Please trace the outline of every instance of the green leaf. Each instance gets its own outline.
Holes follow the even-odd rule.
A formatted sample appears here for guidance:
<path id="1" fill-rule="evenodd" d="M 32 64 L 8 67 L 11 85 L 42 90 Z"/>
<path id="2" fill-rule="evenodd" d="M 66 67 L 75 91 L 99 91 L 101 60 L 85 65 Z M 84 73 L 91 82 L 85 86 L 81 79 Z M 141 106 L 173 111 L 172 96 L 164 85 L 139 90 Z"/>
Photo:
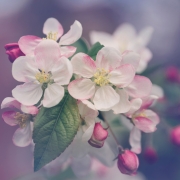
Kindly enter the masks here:
<path id="1" fill-rule="evenodd" d="M 71 45 L 77 48 L 75 55 L 76 54 L 80 52 L 86 53 L 87 55 L 88 51 L 88 47 L 87 43 L 85 39 L 80 38 L 80 39 L 73 44 Z"/>
<path id="2" fill-rule="evenodd" d="M 96 56 L 99 50 L 100 50 L 105 46 L 101 45 L 98 41 L 97 44 L 96 42 L 88 52 L 89 57 L 90 56 L 95 60 L 96 60 Z"/>
<path id="3" fill-rule="evenodd" d="M 45 165 L 53 160 L 61 154 L 70 144 L 73 140 L 78 130 L 78 129 L 80 122 L 80 118 L 76 100 L 73 98 L 66 92 L 64 97 L 59 104 L 51 108 L 46 108 L 42 107 L 36 118 L 34 125 L 33 138 L 35 144 L 34 157 L 34 170 L 36 171 L 40 169 Z"/>

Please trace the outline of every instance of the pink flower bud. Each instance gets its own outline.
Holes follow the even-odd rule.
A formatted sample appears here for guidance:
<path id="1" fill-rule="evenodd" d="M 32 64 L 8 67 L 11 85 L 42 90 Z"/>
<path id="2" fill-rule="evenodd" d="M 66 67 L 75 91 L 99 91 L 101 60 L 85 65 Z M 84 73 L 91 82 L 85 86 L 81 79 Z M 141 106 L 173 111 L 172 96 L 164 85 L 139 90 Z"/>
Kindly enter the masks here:
<path id="1" fill-rule="evenodd" d="M 124 151 L 118 155 L 118 159 L 117 163 L 118 167 L 121 172 L 121 173 L 125 174 L 132 175 L 136 174 L 137 168 L 138 170 L 139 162 L 138 158 L 136 154 L 129 150 L 126 150 Z"/>
<path id="2" fill-rule="evenodd" d="M 25 56 L 25 55 L 20 49 L 18 43 L 10 43 L 5 45 L 6 53 L 8 56 L 9 60 L 13 63 L 15 59 L 19 57 L 20 56 Z"/>
<path id="3" fill-rule="evenodd" d="M 166 78 L 170 81 L 174 82 L 178 82 L 179 78 L 179 72 L 177 68 L 173 66 L 171 66 L 167 68 L 166 73 Z"/>
<path id="4" fill-rule="evenodd" d="M 150 147 L 149 147 L 147 148 L 146 148 L 144 152 L 144 156 L 145 160 L 149 163 L 153 163 L 157 161 L 157 154 L 154 148 Z"/>
<path id="5" fill-rule="evenodd" d="M 178 127 L 173 128 L 170 134 L 171 141 L 175 144 L 175 145 L 180 146 L 180 126 L 176 126 Z"/>
<path id="6" fill-rule="evenodd" d="M 90 140 L 88 141 L 90 145 L 97 148 L 101 148 L 104 144 L 104 142 L 108 135 L 108 133 L 107 129 L 104 129 L 101 124 L 102 123 L 96 123 L 94 127 L 94 130 Z"/>

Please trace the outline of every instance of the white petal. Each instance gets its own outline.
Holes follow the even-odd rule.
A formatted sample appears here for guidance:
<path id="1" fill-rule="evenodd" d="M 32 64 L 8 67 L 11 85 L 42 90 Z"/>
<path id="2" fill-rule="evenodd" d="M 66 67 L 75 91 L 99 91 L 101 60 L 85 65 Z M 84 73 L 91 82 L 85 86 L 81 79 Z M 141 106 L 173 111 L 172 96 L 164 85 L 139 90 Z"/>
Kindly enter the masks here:
<path id="1" fill-rule="evenodd" d="M 82 137 L 82 141 L 85 142 L 87 142 L 91 137 L 93 133 L 94 129 L 95 121 L 94 124 L 93 124 L 87 128 Z"/>
<path id="2" fill-rule="evenodd" d="M 16 112 L 14 111 L 5 111 L 7 112 L 3 112 L 2 117 L 5 122 L 6 123 L 11 126 L 14 126 L 18 124 L 17 120 L 15 118 Z"/>
<path id="3" fill-rule="evenodd" d="M 75 175 L 79 178 L 83 177 L 87 175 L 91 169 L 91 159 L 89 155 L 87 155 L 82 158 L 73 158 L 71 165 L 71 167 Z"/>
<path id="4" fill-rule="evenodd" d="M 51 77 L 54 81 L 55 82 L 61 85 L 65 85 L 69 84 L 71 78 L 73 73 L 73 70 L 71 62 L 65 57 L 61 57 L 58 61 L 54 63 L 54 66 L 51 71 L 52 75 L 52 77 Z"/>
<path id="5" fill-rule="evenodd" d="M 110 86 L 103 86 L 99 88 L 95 93 L 95 95 L 93 99 L 94 104 L 96 108 L 97 109 L 103 111 L 109 110 L 119 102 L 120 98 L 119 96 L 114 89 Z"/>
<path id="6" fill-rule="evenodd" d="M 72 96 L 76 99 L 84 100 L 87 99 L 91 98 L 94 95 L 95 91 L 95 83 L 93 82 L 89 79 L 85 79 L 81 78 L 82 79 L 78 79 L 71 82 L 68 87 L 68 90 L 71 95 Z"/>
<path id="7" fill-rule="evenodd" d="M 48 18 L 45 22 L 43 28 L 43 33 L 47 35 L 49 34 L 47 33 L 57 33 L 57 38 L 56 40 L 62 36 L 63 32 L 63 28 L 62 26 L 57 19 L 53 18 Z"/>
<path id="8" fill-rule="evenodd" d="M 61 52 L 61 56 L 64 56 L 68 58 L 72 56 L 76 51 L 77 48 L 73 46 L 61 46 L 60 48 Z"/>
<path id="9" fill-rule="evenodd" d="M 154 85 L 153 83 L 152 88 L 151 94 L 157 96 L 159 98 L 163 98 L 164 97 L 164 93 L 163 89 L 159 86 L 155 84 Z"/>
<path id="10" fill-rule="evenodd" d="M 18 44 L 21 50 L 24 54 L 32 56 L 34 55 L 34 51 L 37 46 L 42 40 L 42 39 L 36 36 L 28 35 L 27 36 L 23 36 L 19 39 Z"/>
<path id="11" fill-rule="evenodd" d="M 1 108 L 1 109 L 8 108 L 15 108 L 20 109 L 21 105 L 15 98 L 11 97 L 7 97 L 2 101 Z"/>
<path id="12" fill-rule="evenodd" d="M 130 135 L 129 142 L 132 148 L 131 147 L 131 151 L 132 151 L 137 154 L 140 154 L 141 152 L 141 133 L 139 129 L 138 129 L 134 126 L 130 133 Z"/>
<path id="13" fill-rule="evenodd" d="M 122 59 L 121 64 L 131 64 L 135 69 L 136 70 L 138 68 L 140 60 L 140 55 L 138 53 L 131 51 L 127 51 L 123 53 L 123 55 Z"/>
<path id="14" fill-rule="evenodd" d="M 62 36 L 59 43 L 61 44 L 59 45 L 69 45 L 74 43 L 75 42 L 81 37 L 82 33 L 82 26 L 80 22 L 76 20 L 73 24 L 74 25 L 71 25 L 70 29 L 67 33 Z"/>
<path id="15" fill-rule="evenodd" d="M 16 79 L 18 81 L 23 82 L 27 82 L 32 81 L 36 79 L 35 76 L 39 71 L 38 72 L 38 68 L 34 60 L 35 59 L 27 56 L 22 56 L 18 58 L 14 62 L 12 66 L 12 74 L 15 80 Z"/>
<path id="16" fill-rule="evenodd" d="M 24 83 L 23 85 L 19 85 L 15 87 L 12 91 L 12 93 L 15 98 L 16 99 L 21 103 L 25 105 L 30 106 L 35 104 L 39 101 L 41 97 L 43 92 L 40 84 L 32 83 L 34 82 L 30 82 L 28 83 Z"/>
<path id="17" fill-rule="evenodd" d="M 43 106 L 46 107 L 52 107 L 58 104 L 62 99 L 64 95 L 64 88 L 60 85 L 58 83 L 54 83 L 50 85 L 49 83 L 48 86 L 45 91 L 43 100 L 42 103 L 43 101 Z"/>
<path id="18" fill-rule="evenodd" d="M 135 74 L 135 70 L 133 66 L 129 64 L 126 64 L 122 65 L 109 73 L 109 81 L 114 85 L 118 86 L 119 88 L 123 88 L 130 84 L 134 78 Z"/>
<path id="19" fill-rule="evenodd" d="M 119 103 L 115 105 L 112 109 L 113 110 L 115 114 L 124 113 L 128 112 L 130 110 L 131 104 L 129 101 L 129 97 L 127 93 L 123 89 L 119 89 L 117 90 L 116 90 L 120 97 L 120 99 Z"/>
<path id="20" fill-rule="evenodd" d="M 111 148 L 111 146 L 106 142 L 105 142 L 103 147 L 101 148 L 95 148 L 93 146 L 90 150 L 90 155 L 94 156 L 96 158 L 102 163 L 106 166 L 111 167 L 112 167 L 115 161 L 113 160 L 117 157 L 117 153 L 116 155 Z"/>
<path id="21" fill-rule="evenodd" d="M 113 48 L 109 47 L 104 47 L 97 53 L 96 60 L 96 64 L 97 68 L 102 68 L 108 71 L 117 68 L 115 67 L 119 67 L 121 63 L 122 57 L 120 53 L 120 52 Z"/>
<path id="22" fill-rule="evenodd" d="M 113 47 L 117 49 L 118 48 L 118 44 L 117 42 L 112 35 L 105 32 L 91 31 L 89 35 L 90 37 L 90 41 L 92 45 L 96 43 L 97 42 L 99 42 L 103 45 L 107 47 Z"/>
<path id="23" fill-rule="evenodd" d="M 29 145 L 30 145 L 30 144 L 32 140 L 32 133 L 30 125 L 30 122 L 27 122 L 26 125 L 26 127 L 21 129 L 22 128 L 18 128 L 15 132 L 13 136 L 13 143 L 17 146 L 21 147 L 25 147 Z"/>
<path id="24" fill-rule="evenodd" d="M 73 69 L 74 73 L 83 76 L 81 77 L 91 78 L 96 71 L 96 65 L 93 59 L 89 56 L 83 53 L 79 53 L 74 56 L 73 57 L 71 60 L 72 66 L 73 64 Z"/>
<path id="25" fill-rule="evenodd" d="M 139 45 L 144 46 L 146 46 L 149 42 L 151 38 L 152 34 L 154 30 L 153 27 L 149 27 L 151 26 L 147 27 L 143 29 L 139 32 L 137 40 Z"/>
<path id="26" fill-rule="evenodd" d="M 136 31 L 134 27 L 130 24 L 126 23 L 122 24 L 116 29 L 116 30 L 113 35 L 117 40 L 126 41 L 124 40 L 128 41 L 134 39 L 136 35 Z"/>
<path id="27" fill-rule="evenodd" d="M 44 40 L 40 43 L 38 45 L 35 50 L 35 56 L 36 62 L 38 66 L 38 68 L 47 72 L 51 71 L 52 67 L 53 67 L 55 62 L 57 62 L 61 54 L 60 53 L 60 48 L 58 44 L 58 43 L 53 40 L 45 39 L 47 40 Z"/>

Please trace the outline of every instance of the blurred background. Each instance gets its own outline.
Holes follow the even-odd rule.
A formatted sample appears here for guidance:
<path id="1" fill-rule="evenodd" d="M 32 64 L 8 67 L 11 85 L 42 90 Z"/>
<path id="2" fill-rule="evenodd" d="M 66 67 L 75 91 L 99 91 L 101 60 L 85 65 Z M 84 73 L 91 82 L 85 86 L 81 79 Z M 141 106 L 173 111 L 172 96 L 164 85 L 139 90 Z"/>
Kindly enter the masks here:
<path id="1" fill-rule="evenodd" d="M 150 163 L 144 157 L 143 153 L 139 156 L 140 160 L 140 166 L 139 171 L 144 174 L 147 180 L 180 180 L 180 149 L 171 143 L 168 132 L 169 126 L 174 127 L 180 123 L 180 86 L 179 81 L 175 82 L 167 78 L 167 68 L 174 65 L 177 69 L 180 67 L 180 23 L 179 19 L 180 15 L 180 1 L 178 0 L 127 0 L 45 0 L 41 1 L 33 0 L 26 1 L 22 0 L 15 1 L 9 0 L 0 0 L 0 93 L 0 102 L 6 97 L 11 97 L 11 91 L 18 83 L 12 78 L 11 69 L 12 65 L 9 61 L 5 52 L 4 45 L 13 42 L 17 42 L 22 35 L 35 35 L 43 38 L 42 29 L 44 23 L 47 18 L 52 17 L 56 18 L 63 26 L 66 33 L 69 29 L 70 25 L 76 20 L 81 21 L 83 28 L 83 37 L 89 40 L 89 32 L 93 30 L 104 31 L 112 34 L 118 25 L 125 22 L 131 23 L 138 31 L 144 27 L 151 26 L 155 29 L 151 40 L 148 46 L 153 54 L 153 58 L 149 65 L 151 68 L 159 66 L 152 71 L 143 73 L 149 76 L 153 83 L 161 85 L 165 91 L 165 97 L 164 101 L 157 105 L 160 112 L 161 110 L 162 118 L 165 122 L 160 124 L 157 131 L 153 134 L 153 146 L 157 154 L 157 159 L 155 163 Z M 33 155 L 29 147 L 21 148 L 14 146 L 12 142 L 12 136 L 17 127 L 9 127 L 1 118 L 0 125 L 0 180 L 14 180 L 33 172 Z M 34 179 L 42 179 L 38 174 Z M 144 135 L 142 140 L 147 141 Z M 60 179 L 69 179 L 65 176 Z M 32 179 L 33 177 L 28 178 Z"/>

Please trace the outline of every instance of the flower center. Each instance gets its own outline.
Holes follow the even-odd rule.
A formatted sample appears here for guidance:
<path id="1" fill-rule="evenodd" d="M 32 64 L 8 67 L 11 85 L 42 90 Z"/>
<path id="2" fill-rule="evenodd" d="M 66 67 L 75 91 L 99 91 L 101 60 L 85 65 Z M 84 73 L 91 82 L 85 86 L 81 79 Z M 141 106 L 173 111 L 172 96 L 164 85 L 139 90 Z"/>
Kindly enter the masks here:
<path id="1" fill-rule="evenodd" d="M 146 115 L 144 110 L 140 111 L 140 112 L 135 114 L 132 118 L 133 119 L 137 117 L 143 117 L 147 118 L 147 115 Z"/>
<path id="2" fill-rule="evenodd" d="M 50 79 L 52 75 L 50 75 L 52 74 L 48 72 L 47 74 L 46 72 L 42 70 L 43 71 L 39 70 L 41 71 L 35 75 L 36 79 L 42 84 L 47 83 L 49 83 L 51 79 Z"/>
<path id="3" fill-rule="evenodd" d="M 57 33 L 58 35 L 57 31 L 56 33 L 49 32 L 51 33 L 48 33 L 46 39 L 50 39 L 56 41 L 57 41 Z"/>
<path id="4" fill-rule="evenodd" d="M 97 85 L 102 86 L 109 84 L 109 75 L 108 71 L 107 71 L 104 69 L 103 68 L 101 69 L 98 68 L 98 69 L 94 75 L 93 78 L 94 76 L 94 81 Z"/>
<path id="5" fill-rule="evenodd" d="M 26 123 L 29 119 L 30 121 L 32 117 L 30 114 L 22 114 L 18 112 L 17 112 L 14 117 L 17 121 L 21 129 L 22 128 L 26 127 Z"/>

